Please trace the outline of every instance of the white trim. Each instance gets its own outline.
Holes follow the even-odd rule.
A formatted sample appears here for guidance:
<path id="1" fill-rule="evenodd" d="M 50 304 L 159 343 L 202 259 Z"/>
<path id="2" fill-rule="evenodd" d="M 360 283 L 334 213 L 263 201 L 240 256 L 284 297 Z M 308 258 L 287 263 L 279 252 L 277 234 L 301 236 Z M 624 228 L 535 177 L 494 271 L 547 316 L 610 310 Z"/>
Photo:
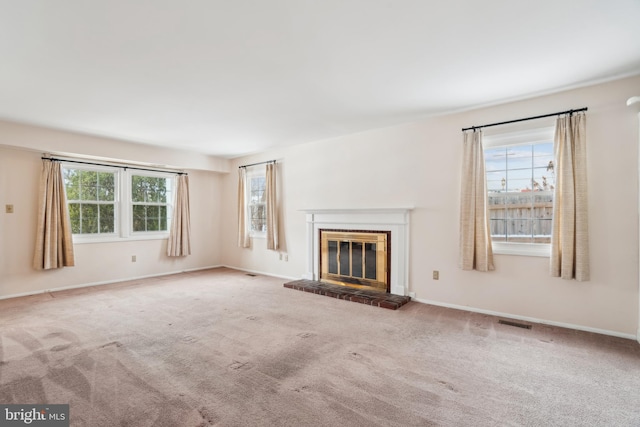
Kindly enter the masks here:
<path id="1" fill-rule="evenodd" d="M 640 96 L 633 96 L 627 100 L 626 106 L 632 106 L 637 109 L 640 108 Z M 636 339 L 639 344 L 640 342 L 640 309 L 638 311 L 638 326 L 636 332 Z M 640 157 L 638 160 L 638 178 L 640 183 Z M 638 287 L 639 293 L 638 291 L 639 307 L 640 307 L 640 279 L 638 283 Z M 640 121 L 640 109 L 638 114 L 638 118 Z M 640 203 L 638 209 L 638 214 L 640 214 Z M 640 133 L 640 122 L 638 128 Z M 640 224 L 640 217 L 639 215 L 638 220 Z M 640 233 L 639 235 L 639 244 L 640 242 Z M 640 145 L 640 141 L 638 141 L 638 145 Z"/>
<path id="2" fill-rule="evenodd" d="M 303 278 L 311 280 L 319 280 L 319 230 L 325 228 L 358 230 L 391 231 L 390 288 L 390 293 L 403 296 L 409 293 L 409 246 L 410 211 L 414 208 L 406 208 L 340 209 L 302 209 L 306 213 L 307 231 L 307 270 Z"/>
<path id="3" fill-rule="evenodd" d="M 22 297 L 62 291 L 81 288 L 98 286 L 144 279 L 158 277 L 166 276 L 197 271 L 224 267 L 226 266 L 220 265 L 201 267 L 175 271 L 134 277 L 114 280 L 94 282 L 62 287 L 15 294 L 0 296 L 0 300 Z"/>
<path id="4" fill-rule="evenodd" d="M 545 244 L 521 243 L 511 242 L 492 242 L 493 254 L 504 255 L 531 256 L 550 258 L 551 253 L 551 244 Z"/>
<path id="5" fill-rule="evenodd" d="M 506 146 L 521 145 L 532 145 L 542 143 L 554 142 L 555 125 L 551 126 L 540 126 L 531 129 L 513 132 L 502 132 L 493 134 L 489 134 L 489 132 L 483 131 L 483 145 L 484 149 Z"/>
<path id="6" fill-rule="evenodd" d="M 420 303 L 449 308 L 470 312 L 485 314 L 493 316 L 520 320 L 534 323 L 547 325 L 594 333 L 622 338 L 627 339 L 636 340 L 636 336 L 630 334 L 579 325 L 536 318 L 531 317 L 499 312 L 466 306 L 462 306 L 454 304 L 439 302 L 431 300 L 412 298 L 412 300 Z"/>

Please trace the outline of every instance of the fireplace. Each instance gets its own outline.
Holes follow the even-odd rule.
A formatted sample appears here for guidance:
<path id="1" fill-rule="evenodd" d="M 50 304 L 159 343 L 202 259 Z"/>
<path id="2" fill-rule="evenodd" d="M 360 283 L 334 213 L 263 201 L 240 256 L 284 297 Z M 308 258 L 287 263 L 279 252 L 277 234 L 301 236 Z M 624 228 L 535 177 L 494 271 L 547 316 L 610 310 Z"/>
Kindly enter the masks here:
<path id="1" fill-rule="evenodd" d="M 389 283 L 390 231 L 377 231 L 320 229 L 320 281 L 358 288 L 389 292 Z"/>
<path id="2" fill-rule="evenodd" d="M 326 281 L 335 280 L 343 284 L 371 289 L 375 289 L 397 295 L 409 296 L 408 274 L 409 268 L 409 232 L 411 208 L 379 208 L 377 209 L 305 209 L 307 229 L 307 271 L 302 277 L 307 280 Z M 338 234 L 329 234 L 323 247 L 321 231 Z M 330 258 L 321 259 L 323 250 L 328 254 L 332 254 Z M 377 251 L 382 246 L 386 247 L 386 254 Z M 374 264 L 376 272 L 376 278 L 372 280 Z M 375 258 L 372 251 L 374 242 L 376 247 Z M 344 236 L 345 231 L 351 236 Z"/>

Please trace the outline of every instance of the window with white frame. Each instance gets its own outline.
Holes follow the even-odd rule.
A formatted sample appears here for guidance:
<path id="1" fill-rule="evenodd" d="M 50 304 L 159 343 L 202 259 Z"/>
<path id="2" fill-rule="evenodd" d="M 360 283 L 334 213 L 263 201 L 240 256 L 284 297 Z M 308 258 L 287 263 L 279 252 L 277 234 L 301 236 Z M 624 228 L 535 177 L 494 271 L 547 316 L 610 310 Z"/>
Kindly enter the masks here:
<path id="1" fill-rule="evenodd" d="M 484 138 L 483 142 L 488 193 L 488 204 L 492 242 L 497 253 L 509 253 L 525 255 L 548 255 L 553 215 L 553 202 L 555 182 L 555 170 L 553 150 L 553 127 L 514 133 L 495 135 Z"/>
<path id="2" fill-rule="evenodd" d="M 68 210 L 70 218 L 72 233 L 79 235 L 110 235 L 115 236 L 117 232 L 117 214 L 119 189 L 117 170 L 104 168 L 90 168 L 84 167 L 71 168 L 63 167 L 63 174 L 65 185 Z"/>
<path id="3" fill-rule="evenodd" d="M 248 230 L 251 235 L 257 237 L 265 236 L 266 232 L 266 177 L 264 168 L 260 168 L 252 171 L 247 174 L 247 195 L 248 223 Z"/>
<path id="4" fill-rule="evenodd" d="M 62 164 L 67 202 L 74 242 L 112 241 L 126 239 L 167 238 L 172 211 L 174 175 L 169 173 L 144 171 L 105 166 L 83 165 L 63 162 Z"/>
<path id="5" fill-rule="evenodd" d="M 136 174 L 131 176 L 131 198 L 132 220 L 132 232 L 155 232 L 168 230 L 168 224 L 170 207 L 169 198 L 171 191 L 171 181 L 169 178 L 155 175 L 138 175 Z"/>

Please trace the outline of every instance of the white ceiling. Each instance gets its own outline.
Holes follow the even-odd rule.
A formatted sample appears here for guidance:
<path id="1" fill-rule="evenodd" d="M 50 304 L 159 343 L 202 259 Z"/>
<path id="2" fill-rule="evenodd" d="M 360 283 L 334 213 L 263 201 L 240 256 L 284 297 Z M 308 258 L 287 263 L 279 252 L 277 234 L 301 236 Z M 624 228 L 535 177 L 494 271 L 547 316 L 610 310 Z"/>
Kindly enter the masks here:
<path id="1" fill-rule="evenodd" d="M 535 1 L 493 0 L 305 0 L 0 0 L 0 119 L 10 120 L 229 157 L 416 120 L 428 116 L 477 107 L 640 73 L 640 0 L 539 0 Z"/>

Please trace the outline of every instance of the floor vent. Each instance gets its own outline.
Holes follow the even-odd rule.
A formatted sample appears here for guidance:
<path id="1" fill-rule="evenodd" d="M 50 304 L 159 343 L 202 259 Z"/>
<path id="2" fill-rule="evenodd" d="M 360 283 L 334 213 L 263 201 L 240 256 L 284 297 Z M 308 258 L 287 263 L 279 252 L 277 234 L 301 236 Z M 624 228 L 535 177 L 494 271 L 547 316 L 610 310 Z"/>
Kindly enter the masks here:
<path id="1" fill-rule="evenodd" d="M 255 277 L 258 275 L 251 273 L 246 273 L 246 275 L 251 277 Z"/>
<path id="2" fill-rule="evenodd" d="M 531 329 L 532 327 L 532 325 L 520 323 L 512 321 L 504 320 L 498 320 L 498 323 L 501 324 L 505 325 L 512 326 L 525 329 Z"/>

